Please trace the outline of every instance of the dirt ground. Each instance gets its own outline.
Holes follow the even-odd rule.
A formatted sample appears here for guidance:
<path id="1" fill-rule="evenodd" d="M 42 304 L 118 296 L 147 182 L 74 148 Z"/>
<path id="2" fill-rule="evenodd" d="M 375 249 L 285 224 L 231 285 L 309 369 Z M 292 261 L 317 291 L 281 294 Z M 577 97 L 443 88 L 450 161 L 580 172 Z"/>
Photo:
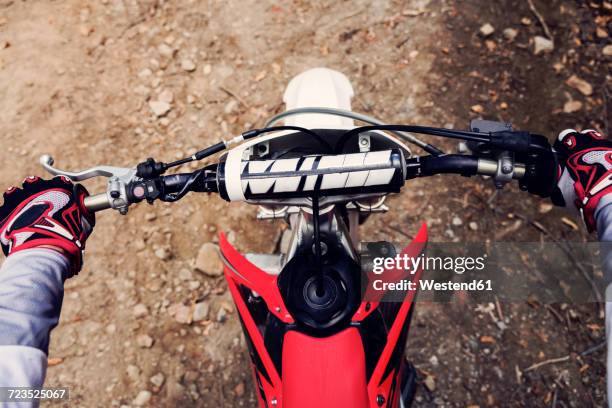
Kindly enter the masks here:
<path id="1" fill-rule="evenodd" d="M 29 174 L 42 174 L 36 160 L 43 153 L 53 154 L 59 167 L 78 169 L 98 164 L 132 166 L 149 156 L 168 161 L 249 128 L 282 109 L 282 93 L 291 76 L 318 65 L 340 70 L 350 78 L 356 92 L 353 108 L 394 123 L 466 127 L 471 117 L 511 120 L 518 128 L 541 132 L 552 140 L 561 129 L 591 127 L 609 132 L 610 53 L 611 3 L 604 1 L 533 1 L 554 40 L 554 49 L 534 56 L 534 36 L 548 37 L 527 0 L 293 1 L 169 1 L 157 0 L 44 1 L 0 0 L 0 164 L 0 185 L 9 186 Z M 218 231 L 225 231 L 242 252 L 273 252 L 282 223 L 255 222 L 256 208 L 227 203 L 214 196 L 192 195 L 173 205 L 136 206 L 125 217 L 109 212 L 98 214 L 96 230 L 88 242 L 85 269 L 67 283 L 61 322 L 52 337 L 47 385 L 70 387 L 71 399 L 65 406 L 101 407 L 116 406 L 255 406 L 243 338 L 223 278 L 211 278 L 193 270 L 201 244 L 215 242 Z M 495 313 L 484 312 L 488 304 L 418 303 L 406 352 L 420 373 L 416 406 L 537 406 L 568 407 L 603 406 L 605 402 L 605 350 L 592 348 L 603 341 L 603 317 L 598 304 L 573 305 L 526 302 L 495 305 Z M 365 232 L 375 240 L 405 241 L 425 219 L 433 241 L 511 241 L 594 240 L 578 222 L 564 221 L 565 213 L 511 187 L 500 194 L 482 180 L 448 177 L 414 181 L 388 202 L 392 211 L 369 221 Z M 168 311 L 197 300 L 210 303 L 209 319 L 193 324 L 180 323 Z M 157 118 L 148 102 L 162 100 L 170 104 L 170 111 Z M 525 371 L 533 363 L 566 356 L 568 360 Z M 103 181 L 86 182 L 90 192 L 101 192 Z M 586 82 L 577 87 L 573 75 Z"/>

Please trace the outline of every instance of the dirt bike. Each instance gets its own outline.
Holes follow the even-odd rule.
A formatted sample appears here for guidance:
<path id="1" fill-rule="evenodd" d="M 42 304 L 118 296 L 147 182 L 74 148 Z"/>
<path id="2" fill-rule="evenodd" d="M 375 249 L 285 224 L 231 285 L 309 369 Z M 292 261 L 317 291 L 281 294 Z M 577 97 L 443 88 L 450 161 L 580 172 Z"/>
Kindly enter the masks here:
<path id="1" fill-rule="evenodd" d="M 362 273 L 362 265 L 374 256 L 390 256 L 395 249 L 390 245 L 360 245 L 359 227 L 370 215 L 387 211 L 385 196 L 399 191 L 407 180 L 446 173 L 489 176 L 499 188 L 516 179 L 523 190 L 546 198 L 556 182 L 556 156 L 545 136 L 513 130 L 509 124 L 474 119 L 468 131 L 419 126 L 391 125 L 351 111 L 352 86 L 342 73 L 323 68 L 306 71 L 291 80 L 283 97 L 288 110 L 274 117 L 261 129 L 250 130 L 230 140 L 221 142 L 170 164 L 149 159 L 133 168 L 99 166 L 78 173 L 55 169 L 51 156 L 41 156 L 41 163 L 48 172 L 78 181 L 94 177 L 108 177 L 107 192 L 85 198 L 85 204 L 92 212 L 112 208 L 125 215 L 131 203 L 179 200 L 189 192 L 217 193 L 227 201 L 241 201 L 258 205 L 258 219 L 285 219 L 289 226 L 278 254 L 240 254 L 221 232 L 219 243 L 226 279 L 237 309 L 251 357 L 256 393 L 261 407 L 410 407 L 416 388 L 416 371 L 403 355 L 414 307 L 414 292 L 407 293 L 401 302 L 385 302 L 382 297 L 363 297 L 369 278 Z M 417 133 L 461 140 L 462 154 L 450 154 L 413 136 Z M 164 175 L 167 170 L 227 150 L 217 162 L 192 172 Z M 414 250 L 419 251 L 428 239 L 425 224 L 413 240 Z M 408 143 L 423 149 L 428 155 L 414 156 Z M 367 123 L 357 128 L 354 120 Z M 420 272 L 411 277 L 418 280 Z"/>

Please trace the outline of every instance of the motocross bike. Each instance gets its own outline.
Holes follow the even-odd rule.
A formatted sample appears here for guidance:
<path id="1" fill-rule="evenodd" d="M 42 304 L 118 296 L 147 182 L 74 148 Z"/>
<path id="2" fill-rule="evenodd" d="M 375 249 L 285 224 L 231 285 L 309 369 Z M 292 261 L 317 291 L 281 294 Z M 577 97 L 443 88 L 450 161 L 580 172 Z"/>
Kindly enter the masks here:
<path id="1" fill-rule="evenodd" d="M 474 119 L 468 131 L 418 126 L 390 125 L 351 111 L 352 86 L 343 74 L 322 67 L 306 71 L 291 80 L 283 97 L 287 110 L 273 118 L 261 129 L 250 130 L 230 140 L 219 142 L 184 159 L 169 163 L 149 159 L 132 168 L 98 166 L 78 173 L 54 169 L 51 156 L 41 156 L 41 163 L 52 175 L 61 175 L 77 181 L 99 176 L 108 178 L 107 192 L 85 198 L 85 204 L 92 212 L 112 208 L 126 215 L 129 205 L 144 201 L 177 202 L 189 192 L 217 193 L 226 201 L 241 201 L 258 205 L 258 219 L 285 219 L 289 226 L 278 254 L 240 254 L 221 232 L 219 243 L 225 276 L 241 322 L 251 358 L 256 393 L 261 407 L 405 407 L 410 406 L 416 389 L 416 369 L 404 359 L 404 349 L 414 308 L 414 291 L 407 292 L 401 302 L 385 302 L 384 294 L 364 296 L 368 280 L 361 266 L 374 256 L 391 256 L 395 248 L 388 244 L 360 245 L 359 227 L 369 215 L 386 211 L 385 196 L 399 191 L 407 180 L 447 173 L 490 176 L 499 188 L 516 179 L 522 189 L 543 197 L 549 196 L 556 180 L 556 155 L 545 137 L 512 129 L 509 124 Z M 418 133 L 461 140 L 462 154 L 449 154 L 414 137 Z M 165 174 L 168 169 L 227 150 L 218 162 L 189 173 Z M 408 250 L 418 253 L 428 239 L 424 223 Z M 428 155 L 414 156 L 408 143 L 423 149 Z M 354 120 L 367 123 L 357 128 Z M 420 272 L 410 278 L 418 281 Z"/>

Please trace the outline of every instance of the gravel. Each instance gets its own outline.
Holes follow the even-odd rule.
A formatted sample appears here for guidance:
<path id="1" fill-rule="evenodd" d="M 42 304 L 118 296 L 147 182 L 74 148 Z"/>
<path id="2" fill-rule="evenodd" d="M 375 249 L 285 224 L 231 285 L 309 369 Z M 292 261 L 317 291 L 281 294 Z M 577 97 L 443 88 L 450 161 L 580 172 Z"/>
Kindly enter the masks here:
<path id="1" fill-rule="evenodd" d="M 533 38 L 534 46 L 534 54 L 537 55 L 544 53 L 548 53 L 553 51 L 554 49 L 554 45 L 552 41 L 544 37 L 540 36 L 536 36 Z"/>
<path id="2" fill-rule="evenodd" d="M 147 307 L 144 304 L 140 303 L 133 307 L 133 313 L 134 317 L 139 318 L 146 316 L 149 312 Z"/>
<path id="3" fill-rule="evenodd" d="M 132 404 L 136 406 L 143 406 L 147 404 L 150 400 L 152 396 L 151 392 L 147 390 L 143 390 L 138 393 L 138 394 L 136 398 L 132 401 Z"/>
<path id="4" fill-rule="evenodd" d="M 195 269 L 200 272 L 213 277 L 219 276 L 223 273 L 223 269 L 218 253 L 218 249 L 216 245 L 210 242 L 202 245 L 198 253 L 195 264 Z"/>

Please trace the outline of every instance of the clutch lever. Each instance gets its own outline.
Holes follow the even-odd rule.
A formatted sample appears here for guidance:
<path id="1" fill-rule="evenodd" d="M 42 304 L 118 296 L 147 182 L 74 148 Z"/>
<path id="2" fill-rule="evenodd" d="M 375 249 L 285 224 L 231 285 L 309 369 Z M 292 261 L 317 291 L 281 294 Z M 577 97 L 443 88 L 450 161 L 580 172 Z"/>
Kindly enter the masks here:
<path id="1" fill-rule="evenodd" d="M 108 179 L 107 192 L 96 196 L 101 210 L 102 208 L 105 195 L 109 207 L 118 211 L 122 214 L 126 214 L 130 203 L 127 192 L 127 186 L 136 179 L 136 169 L 110 166 L 97 166 L 78 172 L 72 172 L 63 170 L 53 167 L 54 161 L 53 157 L 49 155 L 44 155 L 40 157 L 39 162 L 46 171 L 55 176 L 64 176 L 75 182 L 81 181 L 96 177 L 105 177 Z"/>

